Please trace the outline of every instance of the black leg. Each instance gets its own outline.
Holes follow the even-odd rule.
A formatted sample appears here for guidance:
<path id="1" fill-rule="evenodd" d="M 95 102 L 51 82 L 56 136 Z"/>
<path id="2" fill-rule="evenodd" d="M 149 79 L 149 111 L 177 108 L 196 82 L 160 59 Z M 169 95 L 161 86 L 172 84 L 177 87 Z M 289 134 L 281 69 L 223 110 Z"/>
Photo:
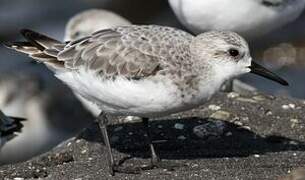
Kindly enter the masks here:
<path id="1" fill-rule="evenodd" d="M 140 173 L 140 169 L 138 168 L 125 168 L 121 167 L 115 163 L 114 158 L 112 152 L 111 145 L 110 143 L 108 134 L 107 129 L 108 122 L 112 120 L 111 119 L 112 117 L 103 112 L 101 112 L 97 119 L 98 123 L 102 133 L 104 142 L 107 148 L 108 154 L 107 159 L 108 157 L 108 161 L 109 171 L 112 176 L 114 176 L 116 171 L 117 172 L 132 174 L 136 174 Z"/>
<path id="2" fill-rule="evenodd" d="M 149 128 L 149 119 L 147 118 L 142 118 L 143 126 L 144 126 L 147 139 L 147 144 L 149 144 L 151 153 L 151 161 L 150 165 L 141 167 L 143 170 L 147 170 L 157 168 L 161 168 L 169 170 L 174 170 L 174 168 L 184 166 L 184 165 L 179 164 L 171 162 L 167 162 L 161 161 L 161 160 L 157 154 L 153 145 L 152 138 L 151 128 Z"/>
<path id="3" fill-rule="evenodd" d="M 153 145 L 152 138 L 151 129 L 150 131 L 149 124 L 149 119 L 147 118 L 142 118 L 142 120 L 145 131 L 147 138 L 147 145 L 148 143 L 150 148 L 151 154 L 151 162 L 152 166 L 153 166 L 161 161 L 160 160 L 160 159 L 157 154 Z"/>
<path id="4" fill-rule="evenodd" d="M 101 112 L 97 119 L 98 123 L 102 133 L 104 142 L 107 148 L 108 154 L 107 158 L 108 160 L 109 170 L 111 175 L 114 175 L 114 167 L 115 165 L 113 156 L 109 139 L 107 129 L 108 122 L 108 118 L 107 115 L 103 112 Z"/>

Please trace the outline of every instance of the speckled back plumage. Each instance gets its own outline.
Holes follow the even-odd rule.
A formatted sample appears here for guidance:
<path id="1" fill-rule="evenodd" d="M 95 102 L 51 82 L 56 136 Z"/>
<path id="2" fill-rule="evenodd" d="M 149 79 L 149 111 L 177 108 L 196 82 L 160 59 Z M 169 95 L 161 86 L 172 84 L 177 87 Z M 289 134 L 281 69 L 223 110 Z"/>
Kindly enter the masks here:
<path id="1" fill-rule="evenodd" d="M 173 28 L 158 26 L 133 26 L 121 27 L 99 31 L 90 36 L 69 44 L 63 50 L 59 52 L 57 57 L 59 61 L 63 61 L 66 69 L 76 70 L 85 67 L 88 69 L 100 74 L 105 77 L 109 77 L 119 75 L 131 78 L 139 78 L 155 74 L 162 70 L 166 66 L 176 66 L 184 60 L 188 59 L 189 53 L 189 45 L 193 37 L 193 36 L 185 32 Z"/>

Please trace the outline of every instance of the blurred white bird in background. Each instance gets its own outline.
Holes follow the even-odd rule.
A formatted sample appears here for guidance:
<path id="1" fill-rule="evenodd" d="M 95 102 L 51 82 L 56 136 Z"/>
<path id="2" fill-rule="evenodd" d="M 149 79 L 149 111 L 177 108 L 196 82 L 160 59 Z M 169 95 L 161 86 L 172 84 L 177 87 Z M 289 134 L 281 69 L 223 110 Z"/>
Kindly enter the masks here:
<path id="1" fill-rule="evenodd" d="M 236 32 L 251 41 L 255 41 L 259 43 L 254 49 L 254 57 L 259 57 L 259 60 L 263 60 L 267 64 L 274 63 L 273 67 L 277 66 L 279 68 L 291 62 L 291 58 L 287 60 L 282 57 L 274 56 L 274 54 L 266 56 L 265 49 L 261 47 L 271 43 L 264 41 L 270 41 L 270 37 L 268 33 L 274 32 L 285 25 L 297 19 L 301 14 L 305 5 L 305 0 L 233 0 L 206 0 L 202 1 L 186 0 L 168 0 L 171 7 L 177 17 L 184 26 L 191 31 L 196 34 L 211 30 L 228 30 Z M 227 82 L 225 86 L 223 86 L 223 90 L 228 91 L 235 91 L 241 93 L 256 90 L 253 86 L 258 87 L 258 89 L 272 93 L 284 92 L 287 94 L 287 88 L 270 85 L 259 80 L 259 78 L 246 76 L 242 78 L 244 82 L 251 83 L 252 87 L 238 80 L 234 80 L 233 82 Z M 285 49 L 281 54 L 286 53 Z M 269 40 L 265 38 L 268 35 Z M 277 36 L 276 40 L 280 40 Z M 285 36 L 283 33 L 281 36 Z"/>
<path id="2" fill-rule="evenodd" d="M 89 112 L 87 112 L 69 89 L 65 86 L 61 84 L 55 84 L 51 82 L 47 82 L 41 79 L 38 79 L 39 75 L 28 73 L 10 73 L 1 75 L 0 84 L 0 108 L 6 115 L 11 116 L 24 118 L 23 122 L 17 119 L 10 118 L 14 121 L 6 121 L 8 125 L 18 123 L 14 126 L 3 126 L 3 123 L 0 123 L 0 133 L 2 146 L 0 150 L 0 165 L 28 160 L 33 157 L 48 151 L 63 141 L 74 136 L 91 123 L 94 119 Z M 3 121 L 4 114 L 2 114 L 1 121 Z"/>
<path id="3" fill-rule="evenodd" d="M 201 0 L 203 1 L 195 0 L 168 0 L 173 10 L 183 25 L 196 34 L 199 33 L 210 30 L 228 30 L 236 32 L 248 39 L 252 39 L 263 35 L 285 25 L 290 22 L 294 21 L 303 11 L 305 4 L 305 0 L 226 0 Z"/>
<path id="4" fill-rule="evenodd" d="M 69 21 L 66 26 L 65 35 L 65 41 L 74 40 L 87 36 L 91 34 L 96 31 L 103 29 L 106 29 L 118 26 L 130 25 L 132 23 L 128 21 L 128 20 L 121 16 L 113 12 L 107 10 L 101 9 L 90 9 L 79 13 L 72 17 Z"/>

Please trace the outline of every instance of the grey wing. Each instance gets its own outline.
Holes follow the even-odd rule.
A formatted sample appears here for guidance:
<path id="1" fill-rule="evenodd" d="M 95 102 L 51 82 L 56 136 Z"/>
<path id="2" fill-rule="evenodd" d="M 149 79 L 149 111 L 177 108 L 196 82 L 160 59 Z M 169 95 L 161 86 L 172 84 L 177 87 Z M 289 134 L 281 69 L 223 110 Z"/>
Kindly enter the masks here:
<path id="1" fill-rule="evenodd" d="M 66 46 L 64 50 L 59 53 L 57 59 L 64 62 L 65 67 L 73 70 L 77 70 L 81 68 L 85 68 L 100 74 L 109 77 L 120 75 L 130 78 L 139 78 L 153 75 L 161 71 L 164 67 L 172 64 L 176 61 L 181 61 L 186 54 L 185 53 L 189 47 L 189 43 L 192 38 L 192 35 L 172 28 L 159 26 L 128 26 L 124 27 L 121 27 L 99 31 L 90 36 L 74 42 L 72 42 Z"/>

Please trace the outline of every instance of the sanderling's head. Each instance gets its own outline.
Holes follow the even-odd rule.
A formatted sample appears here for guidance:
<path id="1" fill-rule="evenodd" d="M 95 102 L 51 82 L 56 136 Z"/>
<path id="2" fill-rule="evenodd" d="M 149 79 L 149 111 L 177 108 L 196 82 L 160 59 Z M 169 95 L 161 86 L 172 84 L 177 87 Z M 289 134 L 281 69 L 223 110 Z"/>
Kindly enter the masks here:
<path id="1" fill-rule="evenodd" d="M 228 31 L 210 31 L 199 35 L 194 38 L 191 44 L 191 51 L 193 58 L 199 60 L 203 66 L 207 66 L 214 69 L 216 74 L 221 78 L 227 79 L 250 72 L 259 75 L 277 82 L 283 85 L 289 85 L 286 81 L 270 71 L 258 64 L 253 61 L 250 52 L 247 42 L 240 36 L 236 33 Z"/>

